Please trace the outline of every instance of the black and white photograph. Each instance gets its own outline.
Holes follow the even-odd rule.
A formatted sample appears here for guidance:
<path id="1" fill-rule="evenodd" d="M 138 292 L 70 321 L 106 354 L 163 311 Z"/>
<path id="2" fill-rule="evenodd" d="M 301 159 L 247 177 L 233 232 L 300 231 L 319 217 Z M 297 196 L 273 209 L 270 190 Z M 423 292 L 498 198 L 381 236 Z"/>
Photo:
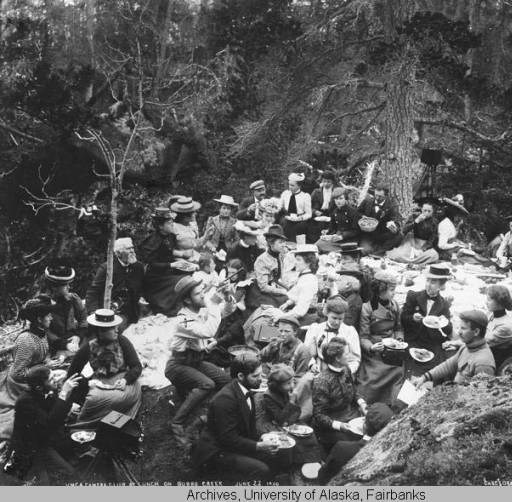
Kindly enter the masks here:
<path id="1" fill-rule="evenodd" d="M 0 487 L 163 486 L 184 491 L 186 501 L 433 501 L 420 487 L 511 485 L 512 473 L 512 0 L 0 0 Z"/>

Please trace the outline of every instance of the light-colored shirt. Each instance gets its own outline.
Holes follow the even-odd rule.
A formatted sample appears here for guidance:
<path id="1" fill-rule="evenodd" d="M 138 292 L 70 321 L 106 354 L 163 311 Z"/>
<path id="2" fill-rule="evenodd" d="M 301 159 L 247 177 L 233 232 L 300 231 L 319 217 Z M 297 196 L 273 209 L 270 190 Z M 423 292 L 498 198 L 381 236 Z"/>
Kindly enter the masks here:
<path id="1" fill-rule="evenodd" d="M 296 204 L 297 208 L 297 215 L 300 221 L 304 221 L 308 220 L 312 218 L 312 213 L 311 198 L 310 194 L 301 191 L 295 195 Z M 291 190 L 286 190 L 282 192 L 281 199 L 281 205 L 283 210 L 287 212 L 292 194 Z"/>
<path id="2" fill-rule="evenodd" d="M 289 311 L 287 313 L 301 319 L 317 300 L 318 288 L 318 279 L 314 273 L 307 273 L 299 276 L 296 283 L 287 293 L 289 300 L 294 302 L 293 308 Z"/>
<path id="3" fill-rule="evenodd" d="M 512 232 L 508 231 L 504 236 L 502 240 L 496 253 L 497 258 L 506 258 L 510 256 L 510 251 L 512 244 Z"/>
<path id="4" fill-rule="evenodd" d="M 183 352 L 187 350 L 203 351 L 206 347 L 214 338 L 221 322 L 221 318 L 235 311 L 236 306 L 232 297 L 229 302 L 218 301 L 218 298 L 212 298 L 205 307 L 196 312 L 186 307 L 182 307 L 179 311 L 175 319 L 175 333 L 170 343 L 170 350 L 177 352 Z"/>
<path id="5" fill-rule="evenodd" d="M 439 249 L 444 250 L 448 250 L 453 248 L 458 247 L 458 244 L 449 242 L 450 240 L 455 239 L 457 235 L 457 231 L 455 226 L 449 218 L 444 218 L 438 225 L 438 245 Z"/>
<path id="6" fill-rule="evenodd" d="M 333 189 L 329 189 L 323 188 L 323 203 L 321 207 L 321 210 L 326 211 L 329 207 L 330 203 Z"/>
<path id="7" fill-rule="evenodd" d="M 325 331 L 328 327 L 327 322 L 321 323 L 313 323 L 306 332 L 304 343 L 313 357 L 314 361 L 319 365 L 321 370 L 323 364 L 322 347 L 336 337 L 344 338 L 347 343 L 346 360 L 352 374 L 356 373 L 360 365 L 361 359 L 361 352 L 359 336 L 354 327 L 341 323 L 337 333 Z"/>

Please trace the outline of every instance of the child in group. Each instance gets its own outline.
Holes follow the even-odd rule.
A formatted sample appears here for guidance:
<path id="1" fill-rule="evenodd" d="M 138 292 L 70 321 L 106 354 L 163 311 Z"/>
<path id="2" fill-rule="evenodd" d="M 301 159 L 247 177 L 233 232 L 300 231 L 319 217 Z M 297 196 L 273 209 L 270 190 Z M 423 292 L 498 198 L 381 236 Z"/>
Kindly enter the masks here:
<path id="1" fill-rule="evenodd" d="M 209 252 L 201 252 L 198 264 L 199 267 L 199 271 L 195 272 L 194 277 L 201 280 L 205 286 L 205 293 L 218 286 L 219 282 L 219 276 L 215 269 L 216 269 L 216 266 L 213 254 Z"/>

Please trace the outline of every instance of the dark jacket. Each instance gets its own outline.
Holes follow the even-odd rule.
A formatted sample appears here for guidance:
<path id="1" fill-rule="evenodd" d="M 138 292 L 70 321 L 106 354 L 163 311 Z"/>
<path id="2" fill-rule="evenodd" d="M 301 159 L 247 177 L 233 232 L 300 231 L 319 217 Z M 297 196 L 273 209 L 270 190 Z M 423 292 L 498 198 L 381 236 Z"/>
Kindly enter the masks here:
<path id="1" fill-rule="evenodd" d="M 251 196 L 243 199 L 240 203 L 236 214 L 236 218 L 240 220 L 254 220 L 255 215 L 253 211 L 249 211 L 248 209 L 255 201 L 254 197 L 252 194 Z"/>
<path id="2" fill-rule="evenodd" d="M 428 296 L 425 290 L 419 292 L 413 291 L 408 291 L 405 303 L 402 309 L 401 320 L 404 332 L 404 340 L 412 346 L 424 348 L 438 353 L 440 345 L 447 339 L 437 330 L 428 328 L 421 322 L 414 322 L 413 317 L 414 313 L 419 313 L 423 316 L 432 315 L 439 316 L 443 315 L 450 320 L 450 304 L 441 295 L 437 295 L 430 311 L 427 314 L 427 304 Z M 452 333 L 452 325 L 451 322 L 442 330 L 449 335 Z"/>
<path id="3" fill-rule="evenodd" d="M 144 276 L 144 264 L 137 262 L 128 266 L 122 266 L 118 259 L 114 255 L 113 272 L 113 285 L 111 298 L 113 303 L 117 303 L 118 307 L 117 312 L 127 317 L 128 323 L 133 323 L 137 322 L 140 314 L 139 307 L 139 302 L 142 292 L 142 287 Z M 107 265 L 105 261 L 99 268 L 93 281 L 89 287 L 86 294 L 86 308 L 89 313 L 93 312 L 97 309 L 103 307 L 103 304 Z"/>
<path id="4" fill-rule="evenodd" d="M 51 351 L 65 350 L 69 338 L 73 336 L 79 336 L 81 340 L 87 335 L 87 313 L 81 298 L 76 293 L 70 293 L 69 300 L 63 297 L 59 297 L 56 302 L 55 309 L 52 314 L 52 320 L 47 335 Z"/>
<path id="5" fill-rule="evenodd" d="M 379 220 L 379 224 L 375 232 L 383 232 L 387 231 L 386 224 L 390 221 L 394 221 L 398 227 L 399 226 L 401 219 L 396 205 L 387 197 L 380 209 L 377 213 L 376 208 L 375 199 L 369 195 L 363 201 L 358 208 L 358 212 L 362 215 Z"/>
<path id="6" fill-rule="evenodd" d="M 359 212 L 354 208 L 348 205 L 346 205 L 341 208 L 333 207 L 330 213 L 331 220 L 328 232 L 330 234 L 339 234 L 343 236 L 344 240 L 355 239 L 357 240 L 360 234 L 360 230 L 358 223 L 360 216 Z"/>
<path id="7" fill-rule="evenodd" d="M 317 211 L 321 211 L 324 215 L 328 215 L 330 210 L 332 209 L 333 202 L 331 198 L 329 206 L 325 211 L 321 209 L 324 202 L 323 195 L 323 188 L 321 187 L 314 190 L 311 194 L 311 205 L 313 212 Z"/>
<path id="8" fill-rule="evenodd" d="M 403 228 L 403 234 L 405 235 L 411 231 L 412 231 L 415 238 L 421 239 L 426 241 L 423 247 L 423 250 L 427 250 L 433 248 L 438 239 L 438 221 L 432 217 L 418 223 L 415 222 L 416 216 L 412 216 L 405 224 Z"/>
<path id="9" fill-rule="evenodd" d="M 348 326 L 352 326 L 359 332 L 360 319 L 363 302 L 361 296 L 357 292 L 353 292 L 346 296 L 342 296 L 348 305 L 348 309 L 345 315 L 343 322 Z"/>
<path id="10" fill-rule="evenodd" d="M 207 424 L 193 452 L 192 459 L 194 465 L 201 466 L 215 455 L 222 451 L 236 453 L 248 456 L 255 456 L 258 437 L 256 429 L 255 412 L 255 404 L 253 400 L 252 412 L 249 408 L 237 380 L 234 380 L 228 384 L 214 396 L 209 406 Z"/>
<path id="11" fill-rule="evenodd" d="M 28 455 L 35 453 L 37 451 L 50 446 L 63 427 L 65 419 L 71 407 L 72 401 L 70 400 L 64 401 L 54 396 L 46 397 L 41 393 L 34 391 L 27 391 L 22 394 L 15 403 L 15 415 L 12 439 L 12 445 L 17 454 Z"/>
<path id="12" fill-rule="evenodd" d="M 360 396 L 357 394 L 354 379 L 348 366 L 344 366 L 339 373 L 328 368 L 324 369 L 313 381 L 313 423 L 318 432 L 323 430 L 332 431 L 332 424 L 334 420 L 346 422 L 358 416 L 358 407 L 357 402 Z"/>
<path id="13" fill-rule="evenodd" d="M 127 370 L 124 377 L 128 385 L 133 384 L 140 376 L 143 369 L 136 351 L 129 339 L 122 335 L 118 335 L 118 342 L 121 347 L 123 353 L 124 361 Z M 76 373 L 80 373 L 84 367 L 89 361 L 90 357 L 90 347 L 89 343 L 84 343 L 80 348 L 74 357 L 68 370 L 68 377 Z"/>
<path id="14" fill-rule="evenodd" d="M 147 265 L 147 274 L 165 272 L 170 270 L 170 263 L 174 261 L 173 252 L 175 245 L 175 236 L 172 234 L 165 237 L 155 231 L 146 238 L 140 245 L 139 254 L 141 261 Z"/>
<path id="15" fill-rule="evenodd" d="M 299 418 L 301 414 L 301 407 L 290 402 L 289 397 L 269 390 L 263 396 L 263 408 L 265 412 L 265 416 L 266 420 L 278 426 L 282 426 L 294 424 Z"/>
<path id="16" fill-rule="evenodd" d="M 263 253 L 263 250 L 256 245 L 245 247 L 239 242 L 234 248 L 229 251 L 227 256 L 228 260 L 235 259 L 240 259 L 248 272 L 252 272 L 254 269 L 254 264 L 258 256 Z"/>

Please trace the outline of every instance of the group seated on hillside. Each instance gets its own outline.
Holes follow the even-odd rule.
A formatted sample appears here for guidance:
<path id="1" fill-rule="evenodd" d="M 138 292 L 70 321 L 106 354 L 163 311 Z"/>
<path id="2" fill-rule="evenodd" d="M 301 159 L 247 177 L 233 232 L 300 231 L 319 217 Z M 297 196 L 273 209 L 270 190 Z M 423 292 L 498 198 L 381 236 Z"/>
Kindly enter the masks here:
<path id="1" fill-rule="evenodd" d="M 407 378 L 417 386 L 451 380 L 460 384 L 478 374 L 493 375 L 503 358 L 500 351 L 512 347 L 512 299 L 506 286 L 497 285 L 487 288 L 487 313 L 472 310 L 460 313 L 459 329 L 453 330 L 450 301 L 441 294 L 452 275 L 446 260 L 492 263 L 457 238 L 460 221 L 468 213 L 460 196 L 444 200 L 444 218 L 438 223 L 434 202 L 426 201 L 403 221 L 385 186 L 375 186 L 374 195 L 361 196 L 352 188 L 336 186 L 336 175 L 326 171 L 312 194 L 304 190 L 305 173 L 291 173 L 281 197 L 271 197 L 263 179 L 250 184 L 251 195 L 239 204 L 229 194 L 215 198 L 219 213 L 208 218 L 201 232 L 196 217 L 201 205 L 190 197 L 176 196 L 152 213 L 153 228 L 137 246 L 128 235 L 115 242 L 111 309 L 103 309 L 107 264 L 100 264 L 83 300 L 70 289 L 76 271 L 62 261 L 45 267 L 46 292 L 27 302 L 20 314 L 28 321 L 28 330 L 17 338 L 12 366 L 0 377 L 0 441 L 10 460 L 23 457 L 25 475 L 33 465 L 43 480 L 48 473 L 40 465 L 48 450 L 60 451 L 55 442 L 38 440 L 34 422 L 42 417 L 41 431 L 61 429 L 72 405 L 76 424 L 93 428 L 112 410 L 136 419 L 142 400 L 140 358 L 123 331 L 141 317 L 141 299 L 152 313 L 171 317 L 174 329 L 165 375 L 176 391 L 177 402 L 168 430 L 182 447 L 191 448 L 195 468 L 227 481 L 264 480 L 285 475 L 305 465 L 325 482 L 403 407 L 396 397 Z M 426 288 L 409 292 L 402 307 L 394 296 L 401 279 L 389 270 L 372 271 L 361 262 L 362 255 L 377 255 L 422 270 Z M 392 359 L 386 344 L 389 339 L 406 342 L 411 348 L 430 352 L 434 357 L 421 363 L 411 358 Z M 47 397 L 49 369 L 61 363 L 66 357 L 70 367 L 50 401 Z M 292 449 L 283 428 L 297 425 L 308 426 L 304 437 L 294 437 Z M 30 456 L 19 438 L 20 426 L 33 432 Z M 508 257 L 509 231 L 498 249 L 498 266 Z M 423 321 L 429 315 L 446 321 L 441 329 L 427 326 Z M 59 456 L 57 464 L 68 475 L 74 470 Z M 202 426 L 201 438 L 193 440 L 192 429 Z"/>

